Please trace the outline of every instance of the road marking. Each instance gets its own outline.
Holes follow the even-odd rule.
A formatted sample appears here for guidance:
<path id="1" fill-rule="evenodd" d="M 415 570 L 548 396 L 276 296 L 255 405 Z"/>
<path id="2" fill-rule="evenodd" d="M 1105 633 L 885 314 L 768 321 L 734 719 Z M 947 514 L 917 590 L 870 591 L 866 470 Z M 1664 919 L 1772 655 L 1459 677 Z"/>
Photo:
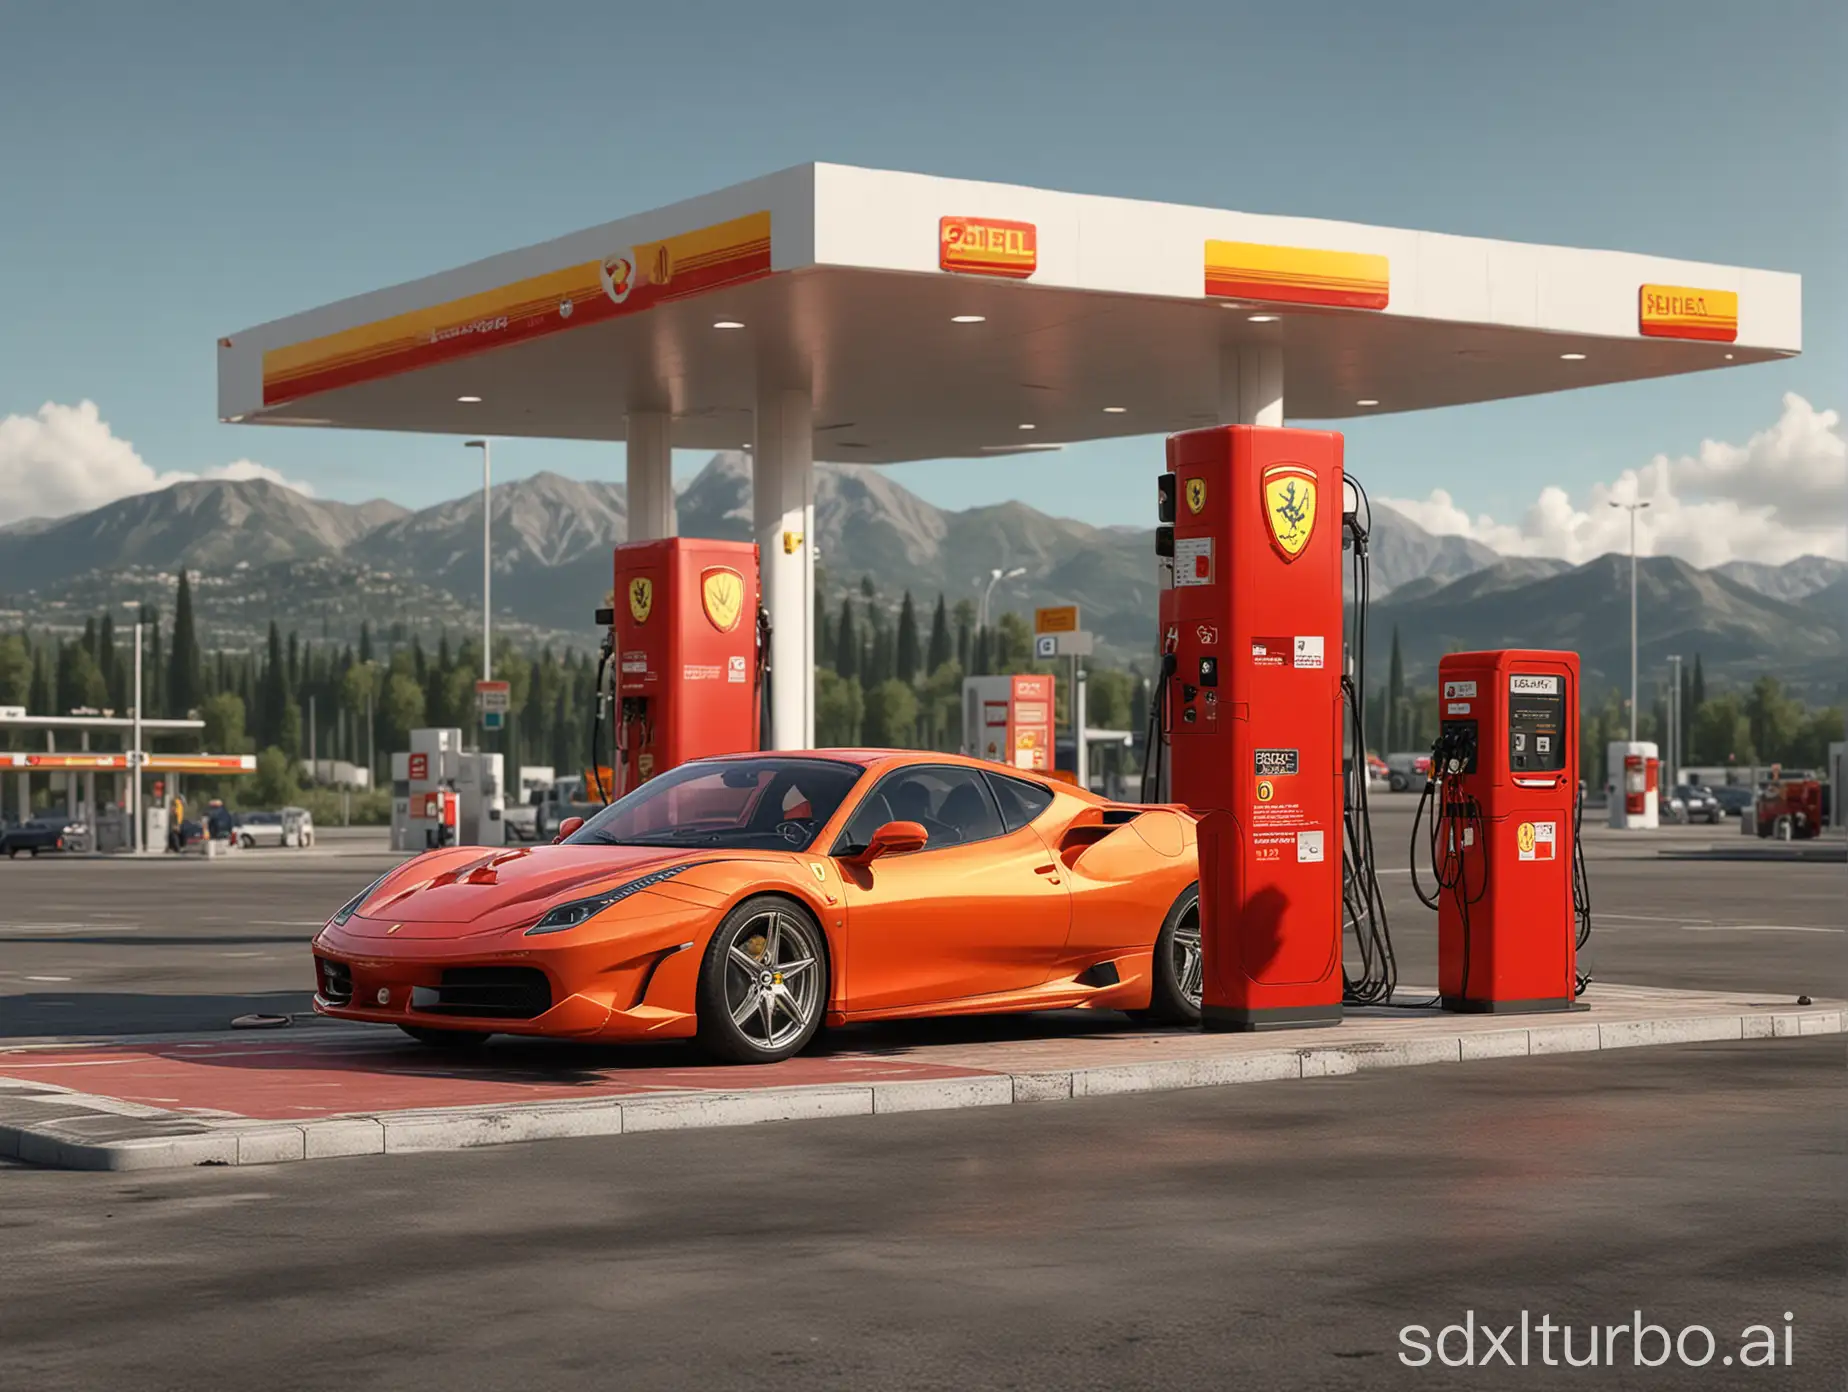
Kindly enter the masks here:
<path id="1" fill-rule="evenodd" d="M 46 975 L 29 975 L 24 978 L 27 982 L 58 983 L 70 982 L 72 978 L 68 976 Z"/>
<path id="2" fill-rule="evenodd" d="M 250 920 L 249 923 L 254 926 L 322 927 L 326 926 L 326 920 L 318 919 L 314 920 L 297 920 L 287 921 L 265 920 Z"/>
<path id="3" fill-rule="evenodd" d="M 1685 926 L 1691 923 L 1704 924 L 1712 924 L 1714 920 L 1694 919 L 1683 917 L 1666 917 L 1606 912 L 1599 912 L 1594 909 L 1594 918 L 1670 924 L 1677 926 Z"/>
<path id="4" fill-rule="evenodd" d="M 1683 931 L 1712 932 L 1779 932 L 1841 934 L 1848 931 L 1842 928 L 1778 925 L 1706 924 L 1698 925 L 1688 924 L 1683 926 Z"/>
<path id="5" fill-rule="evenodd" d="M 10 924 L 0 926 L 0 937 L 14 937 L 38 934 L 55 934 L 96 933 L 105 934 L 130 933 L 141 930 L 139 925 L 65 924 Z"/>

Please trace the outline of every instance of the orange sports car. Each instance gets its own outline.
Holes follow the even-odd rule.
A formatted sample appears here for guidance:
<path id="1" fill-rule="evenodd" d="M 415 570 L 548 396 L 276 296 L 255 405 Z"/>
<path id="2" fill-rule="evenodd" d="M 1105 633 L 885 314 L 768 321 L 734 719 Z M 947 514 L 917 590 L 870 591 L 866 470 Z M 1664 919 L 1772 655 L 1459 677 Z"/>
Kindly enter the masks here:
<path id="1" fill-rule="evenodd" d="M 319 1014 L 397 1025 L 428 1044 L 469 1048 L 498 1033 L 607 1040 L 695 1037 L 708 1053 L 733 1062 L 777 1061 L 802 1049 L 824 1023 L 953 1014 L 1099 1007 L 1182 1024 L 1198 1020 L 1201 980 L 1194 821 L 1181 809 L 1114 803 L 1071 786 L 958 756 L 910 751 L 834 750 L 737 755 L 691 762 L 656 777 L 587 820 L 570 819 L 553 845 L 512 849 L 453 847 L 425 853 L 391 871 L 339 909 L 313 941 Z"/>

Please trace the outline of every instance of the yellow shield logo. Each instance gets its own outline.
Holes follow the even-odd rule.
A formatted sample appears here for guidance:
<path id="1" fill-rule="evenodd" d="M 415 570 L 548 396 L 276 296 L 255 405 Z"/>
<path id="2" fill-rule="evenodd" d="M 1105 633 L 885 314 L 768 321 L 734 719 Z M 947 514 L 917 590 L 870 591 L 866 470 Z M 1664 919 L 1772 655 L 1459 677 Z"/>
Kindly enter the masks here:
<path id="1" fill-rule="evenodd" d="M 1316 519 L 1317 489 L 1313 472 L 1303 465 L 1279 464 L 1266 469 L 1263 476 L 1263 495 L 1269 527 L 1275 544 L 1286 561 L 1292 561 L 1304 551 L 1311 537 Z"/>
<path id="2" fill-rule="evenodd" d="M 652 611 L 653 593 L 653 581 L 646 577 L 638 577 L 631 580 L 628 590 L 628 600 L 631 613 L 636 623 L 645 623 Z"/>
<path id="3" fill-rule="evenodd" d="M 1205 479 L 1200 477 L 1192 477 L 1187 480 L 1185 486 L 1185 498 L 1190 511 L 1196 515 L 1203 511 L 1207 495 L 1207 487 Z"/>
<path id="4" fill-rule="evenodd" d="M 712 567 L 701 573 L 701 593 L 703 609 L 707 617 L 720 632 L 730 632 L 737 626 L 742 613 L 744 597 L 743 577 L 736 571 L 725 567 Z"/>
<path id="5" fill-rule="evenodd" d="M 1530 822 L 1524 822 L 1517 827 L 1517 843 L 1518 849 L 1523 855 L 1533 851 L 1536 843 L 1536 834 L 1534 824 Z"/>

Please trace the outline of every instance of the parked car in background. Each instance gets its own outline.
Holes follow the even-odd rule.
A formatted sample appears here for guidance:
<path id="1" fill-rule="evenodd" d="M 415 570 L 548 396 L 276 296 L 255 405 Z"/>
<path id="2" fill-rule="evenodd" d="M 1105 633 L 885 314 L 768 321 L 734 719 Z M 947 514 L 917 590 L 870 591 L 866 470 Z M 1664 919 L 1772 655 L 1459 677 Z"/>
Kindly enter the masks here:
<path id="1" fill-rule="evenodd" d="M 1717 824 L 1726 814 L 1714 791 L 1701 786 L 1684 784 L 1674 787 L 1671 797 L 1680 802 L 1683 808 L 1684 821 Z"/>
<path id="2" fill-rule="evenodd" d="M 42 853 L 81 849 L 87 843 L 88 829 L 82 822 L 72 820 L 63 812 L 49 812 L 25 821 L 0 824 L 0 854 L 15 859 L 22 851 L 35 858 Z"/>
<path id="3" fill-rule="evenodd" d="M 302 847 L 313 845 L 314 831 L 311 814 L 300 808 L 285 808 L 278 811 L 266 812 L 240 812 L 233 815 L 233 838 L 242 849 L 260 847 Z"/>
<path id="4" fill-rule="evenodd" d="M 1709 790 L 1725 816 L 1736 817 L 1750 813 L 1756 802 L 1756 791 L 1751 788 L 1731 785 L 1716 787 Z"/>
<path id="5" fill-rule="evenodd" d="M 1422 785 L 1428 775 L 1430 767 L 1430 757 L 1428 753 L 1396 753 L 1386 756 L 1388 786 L 1392 792 L 1407 791 L 1415 785 Z"/>

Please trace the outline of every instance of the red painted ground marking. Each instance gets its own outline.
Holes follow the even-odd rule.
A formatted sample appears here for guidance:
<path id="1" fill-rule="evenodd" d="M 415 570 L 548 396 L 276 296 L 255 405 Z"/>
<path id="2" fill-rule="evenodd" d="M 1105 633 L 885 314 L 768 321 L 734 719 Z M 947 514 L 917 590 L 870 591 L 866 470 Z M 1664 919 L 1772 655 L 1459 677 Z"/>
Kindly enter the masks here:
<path id="1" fill-rule="evenodd" d="M 646 1046 L 627 1049 L 545 1043 L 501 1042 L 472 1057 L 443 1056 L 407 1040 L 280 1041 L 262 1041 L 90 1048 L 65 1052 L 32 1051 L 0 1056 L 0 1076 L 126 1101 L 260 1119 L 299 1120 L 314 1117 L 427 1108 L 624 1097 L 665 1092 L 718 1092 L 789 1086 L 875 1083 L 979 1076 L 980 1069 L 853 1056 L 805 1057 L 765 1066 L 699 1066 L 685 1046 Z"/>

